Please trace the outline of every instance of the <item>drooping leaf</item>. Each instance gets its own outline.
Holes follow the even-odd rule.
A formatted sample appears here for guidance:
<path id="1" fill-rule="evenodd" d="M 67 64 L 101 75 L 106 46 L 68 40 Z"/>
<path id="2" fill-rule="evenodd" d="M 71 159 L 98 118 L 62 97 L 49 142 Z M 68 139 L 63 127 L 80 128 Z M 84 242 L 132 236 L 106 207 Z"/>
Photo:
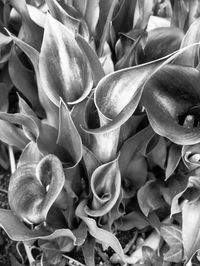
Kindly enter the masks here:
<path id="1" fill-rule="evenodd" d="M 60 96 L 65 103 L 75 104 L 83 100 L 91 92 L 92 84 L 91 73 L 84 56 L 74 38 L 74 36 L 66 27 L 56 20 L 49 15 L 48 15 L 46 20 L 46 24 L 45 28 L 43 41 L 40 55 L 39 66 L 41 82 L 43 88 L 45 92 L 49 97 L 55 105 L 59 106 Z"/>
<path id="2" fill-rule="evenodd" d="M 19 113 L 11 114 L 4 112 L 0 112 L 0 119 L 1 119 L 8 122 L 12 124 L 18 124 L 24 127 L 24 133 L 28 139 L 35 141 L 39 134 L 39 129 L 37 125 L 33 119 L 30 116 Z"/>
<path id="3" fill-rule="evenodd" d="M 48 240 L 54 239 L 60 236 L 65 236 L 65 235 L 70 238 L 75 242 L 75 237 L 72 232 L 68 229 L 62 229 L 54 231 L 53 233 L 48 231 L 44 229 L 35 230 L 31 230 L 14 215 L 11 210 L 0 209 L 0 225 L 6 232 L 11 239 L 15 241 L 24 241 L 35 240 L 39 238 L 42 239 L 50 239 Z"/>
<path id="4" fill-rule="evenodd" d="M 118 158 L 113 161 L 106 164 L 104 164 L 95 169 L 95 170 L 92 175 L 91 178 L 90 184 L 93 198 L 92 201 L 91 206 L 92 207 L 88 206 L 84 209 L 87 215 L 95 217 L 102 216 L 109 212 L 115 204 L 120 194 L 121 182 L 121 177 L 118 164 Z"/>
<path id="5" fill-rule="evenodd" d="M 199 73 L 196 69 L 188 67 L 174 65 L 170 65 L 164 67 L 152 77 L 145 87 L 141 100 L 142 105 L 144 106 L 147 113 L 150 124 L 156 133 L 169 139 L 177 144 L 184 145 L 190 145 L 199 142 L 200 136 L 198 127 L 194 127 L 196 121 L 192 111 L 199 103 L 200 98 L 198 86 L 200 79 Z M 194 119 L 194 123 L 190 126 L 185 125 L 185 119 L 189 114 L 189 118 Z"/>
<path id="6" fill-rule="evenodd" d="M 0 137 L 1 141 L 2 141 L 9 145 L 14 146 L 22 150 L 24 149 L 26 145 L 29 141 L 25 135 L 22 129 L 18 128 L 12 124 L 3 120 L 0 120 L 0 126 L 1 128 L 0 133 Z"/>
<path id="7" fill-rule="evenodd" d="M 36 24 L 31 20 L 25 0 L 18 1 L 10 0 L 11 5 L 13 6 L 20 15 L 22 20 L 22 39 L 27 43 L 32 46 L 39 51 L 41 46 L 43 30 Z"/>
<path id="8" fill-rule="evenodd" d="M 173 174 L 179 163 L 181 159 L 181 149 L 182 149 L 180 145 L 175 145 L 177 144 L 172 143 L 169 149 L 168 155 L 166 168 L 165 172 L 165 176 L 166 180 Z"/>
<path id="9" fill-rule="evenodd" d="M 88 228 L 89 233 L 99 242 L 107 246 L 109 246 L 119 255 L 123 262 L 124 261 L 125 263 L 125 259 L 124 255 L 123 250 L 117 238 L 110 232 L 105 230 L 98 227 L 95 220 L 91 218 L 87 217 L 84 210 L 87 202 L 86 201 L 82 201 L 78 206 L 76 210 L 76 215 L 82 219 L 87 226 Z"/>
<path id="10" fill-rule="evenodd" d="M 174 225 L 162 225 L 160 229 L 161 236 L 162 236 L 169 246 L 169 250 L 165 253 L 164 254 L 164 260 L 167 261 L 178 263 L 182 261 L 183 259 L 183 253 L 182 234 L 181 229 Z"/>
<path id="11" fill-rule="evenodd" d="M 138 202 L 141 209 L 143 213 L 147 216 L 148 216 L 151 211 L 158 209 L 166 204 L 162 196 L 160 188 L 162 184 L 155 180 L 151 180 L 147 182 L 146 182 L 144 186 L 140 188 L 137 194 Z"/>
<path id="12" fill-rule="evenodd" d="M 18 168 L 12 175 L 10 180 L 8 194 L 9 204 L 14 213 L 21 219 L 30 223 L 39 223 L 45 221 L 48 212 L 50 208 L 56 200 L 58 196 L 61 192 L 64 184 L 64 174 L 61 162 L 56 156 L 52 155 L 47 155 L 38 163 L 32 163 L 26 164 Z M 49 187 L 47 192 L 47 186 Z"/>
<path id="13" fill-rule="evenodd" d="M 75 164 L 79 163 L 82 157 L 82 142 L 79 134 L 74 124 L 69 111 L 62 99 L 60 100 L 59 113 L 59 126 L 57 144 L 61 146 L 67 150 L 71 156 L 73 160 L 74 165 Z"/>

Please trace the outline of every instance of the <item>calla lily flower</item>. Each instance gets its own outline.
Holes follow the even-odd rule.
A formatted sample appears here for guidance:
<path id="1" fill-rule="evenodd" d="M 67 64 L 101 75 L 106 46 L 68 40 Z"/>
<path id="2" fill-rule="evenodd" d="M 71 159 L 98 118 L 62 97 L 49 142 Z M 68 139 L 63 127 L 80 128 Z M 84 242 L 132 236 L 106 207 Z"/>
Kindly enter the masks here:
<path id="1" fill-rule="evenodd" d="M 52 155 L 46 155 L 40 162 L 36 163 L 30 163 L 22 166 L 18 168 L 13 174 L 10 179 L 8 196 L 9 200 L 9 204 L 14 213 L 21 219 L 27 222 L 37 224 L 45 221 L 47 216 L 48 212 L 52 205 L 58 203 L 60 206 L 59 197 L 63 188 L 65 179 L 63 170 L 62 165 L 60 161 L 56 156 Z"/>
<path id="2" fill-rule="evenodd" d="M 163 68 L 150 79 L 143 92 L 141 99 L 141 103 L 146 110 L 149 121 L 155 132 L 162 136 L 166 137 L 177 144 L 184 145 L 189 145 L 197 143 L 200 141 L 198 110 L 200 103 L 200 92 L 199 88 L 200 76 L 199 71 L 191 67 L 188 67 L 176 65 L 168 65 Z"/>

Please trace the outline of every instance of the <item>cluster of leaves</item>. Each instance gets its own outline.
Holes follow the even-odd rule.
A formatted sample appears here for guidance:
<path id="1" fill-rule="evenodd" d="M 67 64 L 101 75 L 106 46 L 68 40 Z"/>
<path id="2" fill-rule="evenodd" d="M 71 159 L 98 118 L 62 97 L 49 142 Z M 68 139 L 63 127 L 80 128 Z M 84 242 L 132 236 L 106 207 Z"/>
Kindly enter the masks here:
<path id="1" fill-rule="evenodd" d="M 0 209 L 0 225 L 13 241 L 23 241 L 27 251 L 33 246 L 40 250 L 40 265 L 66 265 L 65 253 L 73 250 L 75 246 L 81 247 L 87 265 L 95 265 L 95 243 L 100 243 L 104 248 L 111 247 L 118 256 L 118 262 L 122 264 L 151 263 L 155 265 L 188 262 L 200 247 L 200 186 L 199 175 L 200 153 L 200 132 L 199 128 L 200 116 L 199 32 L 200 24 L 198 0 L 189 1 L 130 0 L 0 0 L 0 135 L 2 154 L 5 143 L 14 149 L 14 153 L 17 163 L 9 182 L 8 197 L 10 210 Z M 116 236 L 117 231 L 126 231 L 134 228 L 146 232 L 155 229 L 142 246 L 128 257 L 124 253 L 120 243 Z M 15 93 L 17 99 L 14 104 L 10 99 L 11 93 Z"/>

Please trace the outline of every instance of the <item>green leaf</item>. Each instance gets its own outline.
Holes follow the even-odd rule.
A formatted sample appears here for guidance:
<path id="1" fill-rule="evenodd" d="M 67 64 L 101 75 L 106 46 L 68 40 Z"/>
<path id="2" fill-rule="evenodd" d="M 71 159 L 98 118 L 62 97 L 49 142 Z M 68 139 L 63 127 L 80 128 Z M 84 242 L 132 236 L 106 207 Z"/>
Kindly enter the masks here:
<path id="1" fill-rule="evenodd" d="M 114 11 L 116 5 L 118 1 L 117 0 L 113 0 L 112 5 L 111 3 L 110 9 L 108 13 L 104 27 L 100 41 L 98 49 L 98 55 L 99 57 L 102 56 L 104 48 L 104 45 L 107 39 L 110 27 L 110 25 Z"/>
<path id="2" fill-rule="evenodd" d="M 100 0 L 87 0 L 87 5 L 85 15 L 85 19 L 86 21 L 90 32 L 94 34 L 95 32 L 97 23 L 99 19 L 99 14 L 100 10 L 99 5 Z"/>
<path id="3" fill-rule="evenodd" d="M 37 86 L 34 75 L 34 72 L 24 66 L 17 55 L 15 47 L 14 46 L 12 50 L 11 51 L 9 63 L 9 71 L 10 77 L 13 83 L 18 89 L 19 91 L 23 93 L 25 97 L 29 100 L 35 109 L 39 109 L 37 108 L 41 106 L 40 105 L 37 92 Z"/>
<path id="4" fill-rule="evenodd" d="M 73 240 L 75 243 L 75 237 L 72 232 L 68 229 L 62 229 L 54 231 L 53 233 L 48 231 L 45 229 L 39 229 L 31 230 L 14 215 L 11 210 L 0 209 L 0 225 L 5 231 L 12 240 L 17 241 L 26 241 L 40 239 L 50 239 L 48 240 L 54 239 L 61 236 L 67 236 Z"/>
<path id="5" fill-rule="evenodd" d="M 36 50 L 32 47 L 19 39 L 12 35 L 10 35 L 16 44 L 28 57 L 33 65 L 35 71 L 37 84 L 38 90 L 38 96 L 42 105 L 42 106 L 45 110 L 46 114 L 46 121 L 49 125 L 54 126 L 57 128 L 58 124 L 58 108 L 49 98 L 42 87 L 40 79 L 39 66 L 39 54 L 37 50 Z"/>
<path id="6" fill-rule="evenodd" d="M 93 75 L 94 85 L 96 86 L 98 83 L 105 75 L 104 71 L 98 58 L 98 57 L 95 52 L 92 48 L 81 35 L 77 34 L 75 38 L 82 51 L 85 55 L 87 59 L 91 69 Z"/>
<path id="7" fill-rule="evenodd" d="M 167 261 L 177 263 L 181 262 L 183 259 L 183 253 L 182 234 L 181 229 L 174 225 L 163 225 L 162 227 L 161 225 L 160 232 L 161 236 L 162 236 L 169 246 L 169 250 L 165 253 L 164 254 L 164 260 Z"/>
<path id="8" fill-rule="evenodd" d="M 173 142 L 169 148 L 168 156 L 167 159 L 167 163 L 165 171 L 165 180 L 166 180 L 173 174 L 179 163 L 181 159 L 181 153 L 182 147 L 179 145 L 177 145 L 175 144 Z"/>
<path id="9" fill-rule="evenodd" d="M 76 30 L 77 32 L 79 28 L 80 21 L 73 17 L 68 14 L 59 3 L 55 0 L 47 0 L 46 2 L 50 12 L 53 17 L 59 21 L 64 25 L 65 25 L 67 29 L 71 31 L 71 32 L 75 34 Z"/>
<path id="10" fill-rule="evenodd" d="M 32 5 L 27 4 L 28 11 L 31 19 L 33 22 L 42 28 L 44 28 L 45 23 L 46 15 L 42 10 L 39 9 L 41 8 L 38 8 Z"/>
<path id="11" fill-rule="evenodd" d="M 175 1 L 173 8 L 171 23 L 171 25 L 179 28 L 183 30 L 185 26 L 187 18 L 188 12 L 186 5 L 184 0 L 179 0 L 181 1 Z"/>
<path id="12" fill-rule="evenodd" d="M 191 117 L 195 119 L 192 112 L 193 108 L 197 105 L 198 107 L 200 101 L 199 86 L 200 78 L 199 71 L 193 68 L 174 65 L 168 65 L 163 68 L 152 77 L 146 85 L 141 100 L 141 104 L 144 106 L 147 113 L 150 124 L 156 133 L 169 139 L 173 142 L 180 145 L 189 145 L 197 143 L 200 140 L 199 127 L 192 127 L 195 125 L 187 126 L 185 123 L 185 119 L 189 114 L 191 109 Z"/>
<path id="13" fill-rule="evenodd" d="M 10 91 L 8 87 L 5 83 L 1 83 L 0 81 L 0 110 L 4 112 L 7 112 L 8 110 L 8 96 Z"/>
<path id="14" fill-rule="evenodd" d="M 94 219 L 87 217 L 84 210 L 86 205 L 86 201 L 84 199 L 78 206 L 76 210 L 76 215 L 82 219 L 87 226 L 88 228 L 89 233 L 99 242 L 107 246 L 109 246 L 119 255 L 123 262 L 125 262 L 125 258 L 124 255 L 123 250 L 117 238 L 110 232 L 100 228 L 96 225 L 96 221 Z"/>
<path id="15" fill-rule="evenodd" d="M 14 213 L 21 219 L 30 223 L 39 223 L 45 221 L 48 212 L 50 208 L 56 200 L 58 196 L 61 192 L 64 184 L 64 174 L 61 162 L 56 156 L 52 155 L 48 155 L 43 158 L 39 163 L 32 163 L 26 164 L 20 167 L 15 171 L 11 177 L 9 185 L 8 194 L 9 204 Z M 47 192 L 47 186 L 49 187 Z"/>
<path id="16" fill-rule="evenodd" d="M 159 27 L 157 28 L 152 30 L 148 32 L 148 35 L 146 44 L 143 51 L 138 55 L 139 57 L 139 62 L 142 63 L 149 62 L 165 56 L 172 53 L 180 48 L 181 42 L 184 36 L 184 35 L 183 31 L 178 28 L 172 27 Z M 157 46 L 156 50 L 155 46 Z"/>
<path id="17" fill-rule="evenodd" d="M 91 236 L 88 233 L 88 235 L 83 245 L 82 244 L 82 249 L 84 257 L 85 262 L 87 266 L 95 266 L 95 259 L 94 261 L 95 253 L 95 248 L 94 250 L 95 244 L 95 239 Z"/>
<path id="18" fill-rule="evenodd" d="M 75 104 L 83 100 L 87 97 L 90 92 L 92 88 L 92 84 L 91 73 L 84 56 L 74 38 L 74 36 L 66 27 L 56 20 L 49 15 L 48 15 L 46 20 L 46 24 L 45 28 L 43 41 L 40 55 L 39 66 L 41 82 L 43 88 L 45 92 L 55 105 L 59 106 L 60 98 L 61 97 L 65 103 Z"/>
<path id="19" fill-rule="evenodd" d="M 26 164 L 28 164 L 34 162 L 39 162 L 41 160 L 42 156 L 41 152 L 39 151 L 38 146 L 35 142 L 31 141 L 30 141 L 23 150 L 21 154 L 18 162 L 17 167 L 18 168 Z"/>
<path id="20" fill-rule="evenodd" d="M 200 207 L 200 201 L 198 198 L 198 200 L 192 202 L 188 201 L 185 201 L 182 206 L 182 234 L 184 250 L 184 253 L 186 257 L 186 263 L 189 261 L 199 248 L 200 244 L 200 229 L 199 231 L 200 219 L 199 209 Z"/>
<path id="21" fill-rule="evenodd" d="M 1 141 L 2 141 L 9 145 L 17 147 L 21 150 L 23 150 L 29 141 L 26 137 L 23 131 L 10 123 L 3 120 L 0 120 L 0 129 L 1 127 L 0 133 L 0 137 Z"/>
<path id="22" fill-rule="evenodd" d="M 144 29 L 147 25 L 148 24 L 149 18 L 152 13 L 154 6 L 154 1 L 152 0 L 143 0 L 141 1 L 137 1 L 135 8 L 134 16 L 133 27 L 134 28 L 140 29 Z"/>
<path id="23" fill-rule="evenodd" d="M 22 21 L 22 39 L 27 43 L 32 46 L 37 50 L 40 51 L 40 50 L 42 39 L 43 30 L 31 20 L 25 0 L 19 1 L 10 0 L 11 5 L 13 6 L 16 11 L 20 14 Z"/>
<path id="24" fill-rule="evenodd" d="M 142 265 L 147 266 L 152 265 L 156 266 L 160 265 L 164 266 L 166 264 L 163 264 L 163 259 L 157 255 L 157 252 L 150 247 L 148 246 L 142 246 L 142 252 L 144 264 Z M 139 263 L 138 266 L 140 265 Z"/>
<path id="25" fill-rule="evenodd" d="M 67 150 L 71 156 L 74 164 L 78 164 L 80 161 L 82 157 L 82 142 L 79 134 L 74 124 L 67 106 L 65 104 L 61 98 L 60 102 L 59 111 L 59 128 L 58 133 L 57 144 L 61 146 Z"/>
<path id="26" fill-rule="evenodd" d="M 27 43 L 32 46 L 37 50 L 40 51 L 40 50 L 42 39 L 43 30 L 36 24 L 31 20 L 25 0 L 18 1 L 12 0 L 10 0 L 10 3 L 16 11 L 20 14 L 22 21 L 22 39 Z"/>
<path id="27" fill-rule="evenodd" d="M 39 130 L 37 125 L 33 119 L 30 116 L 19 113 L 11 114 L 3 112 L 0 112 L 0 119 L 1 119 L 8 122 L 12 124 L 18 124 L 24 127 L 24 133 L 28 139 L 35 141 L 37 138 L 39 134 Z"/>
<path id="28" fill-rule="evenodd" d="M 145 182 L 147 177 L 147 164 L 141 151 L 146 149 L 145 148 L 152 137 L 154 133 L 151 127 L 147 127 L 131 137 L 124 143 L 120 150 L 119 163 L 120 170 L 122 177 L 122 186 L 124 190 L 124 194 L 127 196 L 130 194 L 135 193 L 136 189 L 140 188 Z"/>
<path id="29" fill-rule="evenodd" d="M 193 67 L 197 67 L 199 63 L 199 47 L 191 47 L 191 49 L 189 49 L 175 60 L 175 63 L 181 65 L 189 66 Z M 199 30 L 200 22 L 200 18 L 199 18 L 195 20 L 189 28 L 184 37 L 181 44 L 181 48 L 187 47 L 189 44 L 200 42 L 200 34 L 198 28 Z"/>
<path id="30" fill-rule="evenodd" d="M 162 183 L 160 183 L 156 180 L 148 180 L 150 181 L 146 182 L 144 186 L 140 188 L 137 194 L 138 202 L 141 209 L 143 213 L 147 216 L 149 215 L 149 213 L 162 207 L 166 204 L 162 196 L 160 188 Z"/>
<path id="31" fill-rule="evenodd" d="M 9 59 L 12 42 L 12 40 L 9 36 L 5 35 L 1 32 L 0 33 L 0 63 L 4 63 L 8 61 Z"/>
<path id="32" fill-rule="evenodd" d="M 113 207 L 117 201 L 118 198 L 120 194 L 121 184 L 121 177 L 119 169 L 118 160 L 118 158 L 113 161 L 106 164 L 104 164 L 95 169 L 91 177 L 90 185 L 93 198 L 92 200 L 91 207 L 90 206 L 86 206 L 85 211 L 87 215 L 95 217 L 102 216 L 109 212 Z"/>

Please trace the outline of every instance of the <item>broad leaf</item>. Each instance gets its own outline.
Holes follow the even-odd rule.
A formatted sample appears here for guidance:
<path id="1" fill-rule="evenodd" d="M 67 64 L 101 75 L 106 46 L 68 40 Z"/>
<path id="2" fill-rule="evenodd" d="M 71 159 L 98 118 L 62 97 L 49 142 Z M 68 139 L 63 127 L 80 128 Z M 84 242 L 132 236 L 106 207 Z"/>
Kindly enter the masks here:
<path id="1" fill-rule="evenodd" d="M 187 50 L 186 52 L 181 55 L 175 60 L 176 64 L 184 65 L 186 66 L 197 67 L 199 63 L 199 48 L 197 45 L 196 47 L 192 47 L 192 48 Z M 181 44 L 181 48 L 185 47 L 193 43 L 197 43 L 200 42 L 200 34 L 198 28 L 199 30 L 200 22 L 200 18 L 197 18 L 192 24 L 186 33 L 183 39 Z"/>
<path id="2" fill-rule="evenodd" d="M 22 20 L 22 30 L 21 35 L 22 33 L 22 39 L 27 43 L 32 46 L 39 51 L 41 46 L 43 30 L 31 20 L 25 0 L 18 1 L 10 0 L 11 5 L 13 6 L 20 15 Z"/>
<path id="3" fill-rule="evenodd" d="M 165 173 L 166 180 L 173 174 L 179 163 L 181 159 L 181 153 L 182 147 L 179 145 L 177 145 L 175 144 L 173 142 L 169 148 L 167 160 L 167 163 Z"/>
<path id="4" fill-rule="evenodd" d="M 0 81 L 0 110 L 4 112 L 8 111 L 8 96 L 10 91 L 8 85 L 7 87 L 5 83 L 1 83 Z"/>
<path id="5" fill-rule="evenodd" d="M 179 28 L 171 27 L 159 27 L 148 32 L 148 35 L 146 44 L 143 51 L 138 55 L 140 59 L 138 59 L 140 63 L 149 62 L 165 56 L 179 49 L 184 35 L 183 30 L 182 32 Z M 156 50 L 155 48 L 156 45 Z"/>
<path id="6" fill-rule="evenodd" d="M 186 257 L 186 261 L 188 262 L 192 257 L 199 249 L 200 243 L 200 229 L 199 231 L 200 219 L 199 211 L 200 205 L 200 201 L 199 199 L 193 202 L 191 202 L 187 201 L 183 203 L 182 210 L 182 234 L 184 250 L 185 251 L 184 253 Z"/>
<path id="7" fill-rule="evenodd" d="M 178 263 L 182 261 L 183 259 L 183 252 L 182 235 L 181 228 L 180 230 L 177 226 L 171 225 L 162 225 L 160 231 L 161 235 L 167 243 L 169 246 L 169 250 L 165 253 L 164 254 L 164 260 L 167 261 Z"/>
<path id="8" fill-rule="evenodd" d="M 159 181 L 153 180 L 151 180 L 147 182 L 146 183 L 144 186 L 140 188 L 137 194 L 138 202 L 141 209 L 143 213 L 147 216 L 149 215 L 149 213 L 162 207 L 166 204 L 162 196 L 160 188 L 162 183 L 157 182 Z"/>
<path id="9" fill-rule="evenodd" d="M 39 129 L 37 125 L 33 119 L 29 116 L 24 114 L 19 113 L 11 114 L 3 112 L 0 112 L 0 119 L 1 119 L 8 122 L 12 124 L 17 124 L 22 126 L 24 130 L 24 133 L 28 139 L 35 141 L 37 138 L 39 134 Z"/>
<path id="10" fill-rule="evenodd" d="M 0 209 L 0 225 L 6 232 L 11 239 L 15 241 L 26 241 L 40 239 L 47 239 L 49 240 L 54 239 L 58 237 L 65 236 L 71 238 L 74 243 L 76 239 L 72 232 L 68 229 L 63 229 L 57 230 L 52 233 L 44 229 L 35 230 L 31 230 L 22 223 L 10 210 Z"/>
<path id="11" fill-rule="evenodd" d="M 87 266 L 95 266 L 95 259 L 94 261 L 95 253 L 95 248 L 94 250 L 95 244 L 95 239 L 91 236 L 88 234 L 88 235 L 83 245 L 82 244 L 82 249 L 84 257 L 84 259 L 86 263 Z"/>
<path id="12" fill-rule="evenodd" d="M 36 143 L 32 141 L 30 141 L 26 146 L 22 152 L 20 156 L 19 161 L 17 165 L 18 168 L 22 166 L 23 165 L 28 164 L 34 162 L 39 162 L 41 160 L 42 156 L 41 152 L 40 152 Z"/>
<path id="13" fill-rule="evenodd" d="M 68 30 L 70 30 L 74 35 L 77 30 L 78 32 L 80 21 L 69 15 L 63 8 L 59 3 L 58 1 L 54 0 L 47 0 L 46 2 L 50 12 L 53 17 L 59 21 L 64 25 L 65 25 Z"/>
<path id="14" fill-rule="evenodd" d="M 9 186 L 8 194 L 9 204 L 14 213 L 21 219 L 30 223 L 40 223 L 46 220 L 47 214 L 50 208 L 56 200 L 58 196 L 61 192 L 64 184 L 64 174 L 63 170 L 62 165 L 58 158 L 53 155 L 48 155 L 42 159 L 39 163 L 32 163 L 26 164 L 18 168 L 11 177 L 10 181 Z M 49 187 L 47 192 L 47 186 Z"/>
<path id="15" fill-rule="evenodd" d="M 105 164 L 102 165 L 97 168 L 96 168 L 91 177 L 91 179 L 90 184 L 93 198 L 92 201 L 91 206 L 92 207 L 88 206 L 84 209 L 87 215 L 95 217 L 102 216 L 109 212 L 115 204 L 120 194 L 121 182 L 121 177 L 119 169 L 118 160 L 118 158 L 113 161 L 109 163 Z"/>
<path id="16" fill-rule="evenodd" d="M 193 68 L 174 65 L 165 66 L 165 67 L 154 75 L 146 85 L 141 100 L 142 105 L 145 107 L 150 123 L 156 133 L 169 139 L 177 144 L 184 145 L 190 145 L 199 142 L 200 139 L 199 128 L 195 127 L 196 119 L 193 108 L 199 105 L 200 99 L 199 87 L 200 75 L 198 71 Z M 193 121 L 191 125 L 187 125 L 187 117 Z"/>
<path id="17" fill-rule="evenodd" d="M 173 8 L 173 15 L 171 21 L 171 25 L 179 28 L 183 30 L 185 26 L 188 13 L 188 11 L 184 0 L 179 0 L 181 1 L 175 1 Z"/>
<path id="18" fill-rule="evenodd" d="M 59 126 L 57 144 L 61 146 L 67 150 L 71 156 L 74 164 L 75 164 L 79 163 L 82 157 L 82 142 L 79 134 L 74 124 L 67 106 L 65 104 L 61 98 L 60 102 L 59 111 Z"/>
<path id="19" fill-rule="evenodd" d="M 40 55 L 39 66 L 41 82 L 43 88 L 48 97 L 53 101 L 55 105 L 59 106 L 60 96 L 65 103 L 75 104 L 85 99 L 90 92 L 92 87 L 91 73 L 84 56 L 74 38 L 74 36 L 66 27 L 56 20 L 49 15 L 48 15 L 46 20 L 46 24 L 45 28 L 43 41 Z"/>
<path id="20" fill-rule="evenodd" d="M 91 69 L 93 75 L 94 85 L 97 85 L 100 80 L 105 76 L 104 71 L 98 58 L 98 57 L 95 52 L 92 48 L 81 35 L 77 34 L 76 36 L 76 40 L 82 51 L 86 56 Z"/>
<path id="21" fill-rule="evenodd" d="M 22 129 L 18 128 L 10 123 L 3 120 L 0 120 L 0 126 L 1 128 L 0 133 L 0 137 L 1 141 L 2 141 L 9 145 L 14 146 L 22 150 L 24 149 L 26 145 L 29 141 L 26 137 Z"/>
<path id="22" fill-rule="evenodd" d="M 41 106 L 40 105 L 37 93 L 37 86 L 34 75 L 34 72 L 29 69 L 23 65 L 23 64 L 20 60 L 16 52 L 16 50 L 14 46 L 11 52 L 9 63 L 9 72 L 11 79 L 13 83 L 18 89 L 19 91 L 23 93 L 25 97 L 29 100 L 35 109 L 39 109 L 37 108 Z"/>
<path id="23" fill-rule="evenodd" d="M 123 262 L 124 261 L 125 263 L 125 259 L 124 255 L 123 250 L 117 238 L 110 232 L 105 230 L 98 227 L 95 220 L 91 218 L 87 217 L 84 210 L 86 205 L 86 201 L 82 201 L 78 206 L 76 210 L 76 215 L 82 219 L 87 226 L 88 228 L 89 233 L 99 242 L 107 246 L 108 247 L 109 246 L 119 255 Z"/>

